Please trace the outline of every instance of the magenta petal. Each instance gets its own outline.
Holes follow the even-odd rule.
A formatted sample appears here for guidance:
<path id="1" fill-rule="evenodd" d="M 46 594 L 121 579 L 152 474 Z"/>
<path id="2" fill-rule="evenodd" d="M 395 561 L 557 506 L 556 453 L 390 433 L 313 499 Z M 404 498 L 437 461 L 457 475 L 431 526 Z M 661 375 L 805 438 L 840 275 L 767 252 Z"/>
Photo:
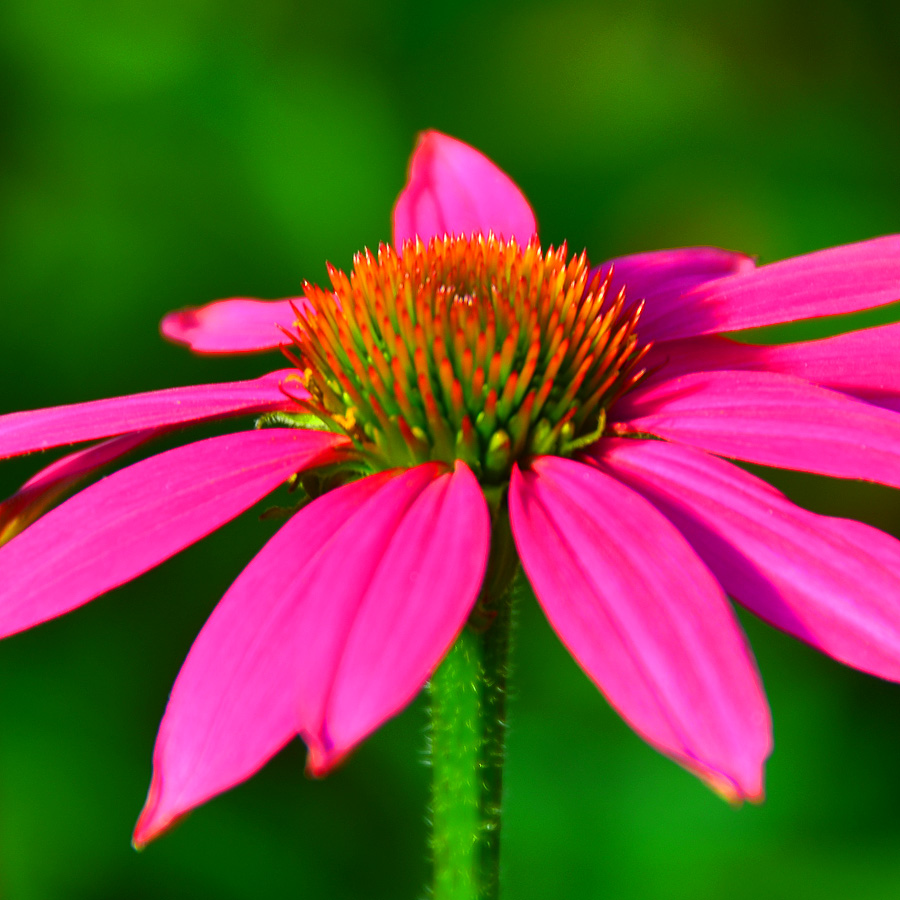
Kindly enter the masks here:
<path id="1" fill-rule="evenodd" d="M 101 468 L 125 455 L 153 438 L 158 432 L 150 431 L 130 434 L 108 440 L 89 448 L 68 455 L 48 466 L 24 484 L 16 493 L 0 504 L 0 545 L 6 543 L 35 520 L 57 500 L 80 482 L 94 474 Z"/>
<path id="2" fill-rule="evenodd" d="M 718 336 L 706 336 L 662 343 L 652 347 L 645 364 L 650 371 L 659 368 L 656 380 L 665 380 L 688 373 L 721 369 L 771 371 L 794 376 L 815 384 L 835 389 L 888 408 L 900 411 L 900 324 L 894 323 L 817 340 L 772 346 L 744 344 Z"/>
<path id="3" fill-rule="evenodd" d="M 628 301 L 646 300 L 650 306 L 671 303 L 673 299 L 697 285 L 729 275 L 753 270 L 755 264 L 753 257 L 712 247 L 694 247 L 634 254 L 613 259 L 592 270 L 592 276 L 598 271 L 604 278 L 612 268 L 613 274 L 608 292 L 610 296 L 616 296 L 625 287 Z"/>
<path id="4" fill-rule="evenodd" d="M 510 512 L 513 532 L 523 565 L 549 620 L 569 650 L 617 710 L 646 739 L 732 798 L 759 798 L 763 787 L 763 763 L 771 748 L 770 721 L 767 705 L 749 648 L 720 587 L 679 532 L 645 498 L 590 466 L 554 457 L 540 457 L 526 471 L 514 470 L 510 491 Z"/>
<path id="5" fill-rule="evenodd" d="M 308 301 L 303 297 L 273 301 L 238 298 L 217 301 L 200 307 L 193 307 L 171 312 L 164 317 L 160 325 L 160 332 L 171 341 L 186 345 L 196 352 L 207 354 L 226 354 L 249 353 L 276 349 L 291 342 L 279 327 L 290 329 L 294 327 L 297 318 L 293 305 L 302 311 L 308 308 Z"/>
<path id="6" fill-rule="evenodd" d="M 310 746 L 310 769 L 318 775 L 346 754 L 353 746 L 412 699 L 455 639 L 476 599 L 486 565 L 490 520 L 477 480 L 462 462 L 454 473 L 441 474 L 439 465 L 427 464 L 405 472 L 377 474 L 326 494 L 293 517 L 268 543 L 226 593 L 195 642 L 175 684 L 157 742 L 150 796 L 135 833 L 136 843 L 145 843 L 187 810 L 249 776 L 299 730 Z"/>
<path id="7" fill-rule="evenodd" d="M 739 371 L 714 371 L 697 373 L 635 389 L 614 407 L 613 416 L 618 434 L 649 433 L 735 459 L 838 477 L 862 479 L 900 487 L 900 415 L 831 390 L 821 388 L 789 376 L 765 372 Z"/>
<path id="8" fill-rule="evenodd" d="M 243 512 L 294 473 L 319 461 L 328 461 L 329 452 L 347 439 L 329 433 L 294 429 L 271 429 L 220 436 L 180 447 L 139 462 L 97 482 L 52 510 L 0 549 L 0 636 L 6 636 L 68 611 L 150 569 Z"/>
<path id="9" fill-rule="evenodd" d="M 298 371 L 290 369 L 273 372 L 255 380 L 173 388 L 121 397 L 15 413 L 0 416 L 0 459 L 48 448 L 138 431 L 219 418 L 281 410 L 296 410 L 297 406 L 280 388 L 287 385 L 294 396 L 301 396 L 305 393 Z"/>
<path id="10" fill-rule="evenodd" d="M 526 198 L 510 178 L 478 150 L 460 141 L 435 131 L 427 131 L 422 134 L 410 161 L 408 181 L 397 201 L 393 215 L 394 246 L 399 248 L 407 240 L 417 238 L 426 243 L 433 237 L 453 236 L 492 232 L 498 236 L 526 244 L 537 231 L 536 220 Z"/>
<path id="11" fill-rule="evenodd" d="M 745 329 L 810 318 L 848 313 L 900 300 L 900 236 L 895 235 L 807 254 L 700 284 L 685 291 L 678 285 L 670 292 L 660 292 L 646 307 L 641 319 L 640 332 L 643 340 L 664 340 Z"/>
<path id="12" fill-rule="evenodd" d="M 728 463 L 691 448 L 661 442 L 610 439 L 594 446 L 596 464 L 652 501 L 686 537 L 729 594 L 759 616 L 843 662 L 879 676 L 900 682 L 900 541 L 863 523 L 813 514 L 794 505 L 766 483 Z"/>
<path id="13" fill-rule="evenodd" d="M 374 541 L 362 541 L 345 533 L 326 553 L 335 566 L 350 553 L 345 543 L 351 539 L 359 559 L 352 583 L 339 592 L 345 602 L 344 620 L 333 635 L 331 648 L 316 642 L 315 653 L 307 656 L 300 676 L 300 729 L 310 748 L 310 770 L 322 774 L 374 729 L 412 701 L 462 629 L 480 589 L 489 556 L 490 516 L 478 482 L 465 463 L 457 462 L 455 470 L 419 487 L 428 473 L 424 466 L 400 477 L 373 502 L 379 505 L 361 516 L 368 529 L 382 523 L 383 534 Z M 311 629 L 321 627 L 315 601 L 307 593 Z M 326 695 L 321 691 L 321 665 L 335 672 Z M 324 574 L 329 560 L 322 558 L 316 568 Z M 318 590 L 333 597 L 326 582 Z"/>

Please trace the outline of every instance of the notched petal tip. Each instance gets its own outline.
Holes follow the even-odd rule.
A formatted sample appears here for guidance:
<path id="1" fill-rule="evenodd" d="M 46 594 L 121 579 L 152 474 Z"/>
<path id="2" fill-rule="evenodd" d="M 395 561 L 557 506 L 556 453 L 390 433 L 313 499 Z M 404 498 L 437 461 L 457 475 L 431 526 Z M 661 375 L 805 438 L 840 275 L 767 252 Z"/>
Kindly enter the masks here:
<path id="1" fill-rule="evenodd" d="M 173 311 L 166 314 L 159 323 L 159 334 L 168 341 L 192 349 L 195 337 L 203 328 L 202 315 L 203 307 L 196 307 L 192 306 Z"/>
<path id="2" fill-rule="evenodd" d="M 758 778 L 752 784 L 740 785 L 724 774 L 699 766 L 695 766 L 689 761 L 681 761 L 684 768 L 700 779 L 711 791 L 735 809 L 742 807 L 745 802 L 757 805 L 763 802 L 764 798 L 763 777 L 763 771 L 761 767 Z"/>
<path id="3" fill-rule="evenodd" d="M 300 735 L 307 747 L 307 757 L 304 771 L 307 777 L 318 780 L 324 778 L 344 763 L 350 755 L 353 748 L 346 748 L 340 749 L 335 747 L 328 734 L 327 725 L 323 727 L 323 735 L 314 735 L 302 731 Z"/>

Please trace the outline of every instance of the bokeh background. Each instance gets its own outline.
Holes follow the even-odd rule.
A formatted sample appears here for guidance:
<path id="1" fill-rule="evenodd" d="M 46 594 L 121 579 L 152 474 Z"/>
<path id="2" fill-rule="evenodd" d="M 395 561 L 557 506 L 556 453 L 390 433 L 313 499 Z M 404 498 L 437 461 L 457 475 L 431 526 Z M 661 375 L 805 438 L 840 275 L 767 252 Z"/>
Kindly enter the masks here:
<path id="1" fill-rule="evenodd" d="M 301 279 L 324 280 L 326 259 L 346 267 L 354 251 L 390 238 L 389 214 L 418 130 L 436 127 L 479 146 L 510 173 L 533 201 L 545 242 L 566 240 L 595 259 L 640 250 L 708 243 L 757 254 L 763 262 L 900 230 L 900 5 L 888 2 L 582 2 L 310 3 L 294 0 L 2 0 L 0 27 L 0 412 L 178 385 L 254 376 L 279 363 L 276 357 L 198 358 L 159 339 L 156 323 L 167 310 L 227 296 L 281 297 L 299 294 Z M 424 704 L 417 702 L 368 741 L 339 772 L 319 783 L 305 778 L 299 741 L 244 785 L 206 805 L 140 855 L 128 841 L 147 786 L 154 733 L 180 662 L 217 599 L 275 527 L 250 513 L 165 565 L 76 613 L 0 643 L 0 896 L 9 900 L 114 900 L 118 898 L 419 897 L 426 875 Z M 573 663 L 531 599 L 522 604 L 515 660 L 503 866 L 506 898 L 535 898 L 894 898 L 900 891 L 900 688 L 854 672 L 744 616 L 774 711 L 776 742 L 765 805 L 733 810 L 630 733 Z M 808 507 L 900 531 L 900 493 L 779 473 L 772 481 Z M 0 496 L 10 493 L 50 456 L 3 463 Z M 792 340 L 839 329 L 832 321 L 781 332 Z M 892 308 L 853 324 L 900 317 Z"/>

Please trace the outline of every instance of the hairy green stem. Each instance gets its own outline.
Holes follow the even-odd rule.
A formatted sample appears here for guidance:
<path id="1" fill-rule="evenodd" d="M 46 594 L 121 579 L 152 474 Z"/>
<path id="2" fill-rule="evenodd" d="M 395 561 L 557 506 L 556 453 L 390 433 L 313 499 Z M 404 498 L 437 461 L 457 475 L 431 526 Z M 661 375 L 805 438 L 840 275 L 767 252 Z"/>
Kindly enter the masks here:
<path id="1" fill-rule="evenodd" d="M 466 627 L 430 682 L 431 717 L 430 756 L 433 769 L 432 822 L 433 900 L 494 900 L 498 897 L 502 778 L 505 750 L 507 678 L 513 597 L 506 578 L 497 600 L 483 592 L 471 624 Z M 488 575 L 486 589 L 498 581 Z M 483 628 L 478 624 L 479 618 L 488 623 Z"/>

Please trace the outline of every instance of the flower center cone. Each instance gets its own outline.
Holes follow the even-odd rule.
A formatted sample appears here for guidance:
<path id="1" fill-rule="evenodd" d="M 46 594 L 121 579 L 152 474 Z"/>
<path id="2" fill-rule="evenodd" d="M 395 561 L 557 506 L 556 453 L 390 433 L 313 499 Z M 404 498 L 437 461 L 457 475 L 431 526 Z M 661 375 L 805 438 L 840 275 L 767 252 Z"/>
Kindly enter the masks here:
<path id="1" fill-rule="evenodd" d="M 523 248 L 513 241 L 478 235 L 406 242 L 399 252 L 388 245 L 356 255 L 350 275 L 328 266 L 332 290 L 304 285 L 313 312 L 299 315 L 296 330 L 288 332 L 297 350 L 290 357 L 301 370 L 311 398 L 300 402 L 306 411 L 352 440 L 355 454 L 371 472 L 434 461 L 464 460 L 485 486 L 507 484 L 514 463 L 539 454 L 567 456 L 603 435 L 607 408 L 645 374 L 640 364 L 650 346 L 639 342 L 637 331 L 642 305 L 626 306 L 624 290 L 609 297 L 610 272 L 605 279 L 591 273 L 584 253 L 567 259 L 567 245 L 542 251 L 536 238 Z"/>

